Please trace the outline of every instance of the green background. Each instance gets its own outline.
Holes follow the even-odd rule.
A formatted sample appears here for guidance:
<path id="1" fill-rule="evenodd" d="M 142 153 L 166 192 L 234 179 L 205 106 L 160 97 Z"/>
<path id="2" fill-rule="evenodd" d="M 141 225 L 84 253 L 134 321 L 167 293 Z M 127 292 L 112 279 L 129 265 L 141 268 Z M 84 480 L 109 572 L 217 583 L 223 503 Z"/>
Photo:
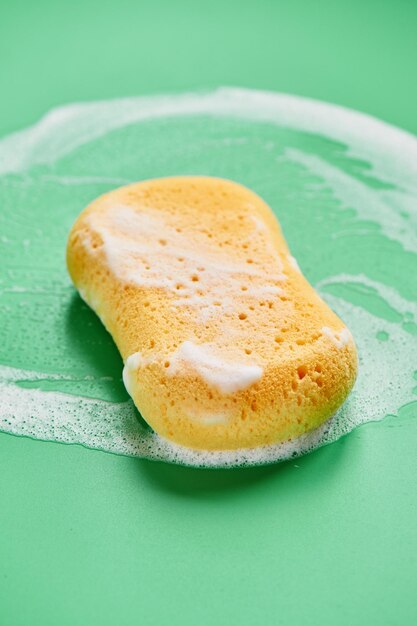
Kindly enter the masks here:
<path id="1" fill-rule="evenodd" d="M 239 470 L 194 470 L 0 434 L 0 623 L 5 626 L 120 624 L 352 624 L 381 625 L 414 624 L 417 619 L 416 589 L 417 561 L 416 420 L 408 419 L 395 426 L 389 420 L 361 427 L 342 440 L 294 462 L 267 468 Z M 413 2 L 250 2 L 235 3 L 147 2 L 41 2 L 0 3 L 0 135 L 32 123 L 52 106 L 68 102 L 229 84 L 285 91 L 331 101 L 367 112 L 417 133 L 417 83 L 415 76 L 417 4 Z"/>

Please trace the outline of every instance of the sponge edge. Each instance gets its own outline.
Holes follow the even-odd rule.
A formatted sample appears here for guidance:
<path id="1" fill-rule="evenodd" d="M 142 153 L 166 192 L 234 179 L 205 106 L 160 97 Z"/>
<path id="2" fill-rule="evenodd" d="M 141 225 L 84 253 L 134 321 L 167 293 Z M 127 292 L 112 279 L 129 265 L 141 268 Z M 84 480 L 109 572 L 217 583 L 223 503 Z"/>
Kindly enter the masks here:
<path id="1" fill-rule="evenodd" d="M 354 384 L 357 367 L 356 347 L 348 329 L 320 298 L 301 273 L 270 208 L 254 193 L 235 182 L 207 177 L 177 177 L 147 181 L 123 187 L 102 196 L 85 209 L 74 224 L 69 237 L 67 253 L 68 270 L 83 299 L 94 309 L 115 340 L 125 362 L 123 377 L 127 389 L 145 420 L 162 436 L 184 446 L 208 450 L 250 448 L 291 440 L 323 424 L 343 402 Z"/>

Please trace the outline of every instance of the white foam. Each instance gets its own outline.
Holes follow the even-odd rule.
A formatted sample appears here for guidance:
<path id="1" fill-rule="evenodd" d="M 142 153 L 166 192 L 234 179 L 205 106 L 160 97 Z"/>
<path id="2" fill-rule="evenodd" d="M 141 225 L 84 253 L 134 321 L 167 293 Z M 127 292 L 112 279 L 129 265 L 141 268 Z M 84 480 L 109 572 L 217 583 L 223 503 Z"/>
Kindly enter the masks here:
<path id="1" fill-rule="evenodd" d="M 381 225 L 382 230 L 387 237 L 399 241 L 405 249 L 413 251 L 417 250 L 417 211 L 410 212 L 410 223 L 408 228 L 404 229 L 404 221 L 397 207 L 404 202 L 404 194 L 401 189 L 389 190 L 380 190 L 378 194 L 366 184 L 345 173 L 340 169 L 330 164 L 320 157 L 315 155 L 307 154 L 297 149 L 287 149 L 284 157 L 305 167 L 310 173 L 315 174 L 323 180 L 326 187 L 331 189 L 337 199 L 347 208 L 354 207 L 361 219 L 368 219 Z M 344 233 L 338 232 L 337 237 L 343 236 Z"/>
<path id="2" fill-rule="evenodd" d="M 25 130 L 14 133 L 0 141 L 0 174 L 21 172 L 35 165 L 54 162 L 78 147 L 104 135 L 112 130 L 137 122 L 160 118 L 193 115 L 212 115 L 220 117 L 230 117 L 277 124 L 283 127 L 327 135 L 348 145 L 352 155 L 358 154 L 372 163 L 373 171 L 386 180 L 414 185 L 417 173 L 417 140 L 408 133 L 368 115 L 339 106 L 306 98 L 278 93 L 226 87 L 209 92 L 147 97 L 136 97 L 107 101 L 73 104 L 51 110 L 40 122 Z"/>
<path id="3" fill-rule="evenodd" d="M 134 374 L 145 364 L 145 360 L 140 352 L 136 352 L 127 358 L 124 366 L 122 375 L 124 384 L 130 396 L 132 396 L 132 389 L 133 387 L 131 379 Z"/>
<path id="4" fill-rule="evenodd" d="M 49 174 L 45 174 L 40 177 L 42 181 L 56 183 L 66 186 L 92 185 L 101 184 L 122 186 L 134 182 L 130 180 L 118 177 L 92 176 L 64 176 Z"/>
<path id="5" fill-rule="evenodd" d="M 257 365 L 230 361 L 230 350 L 223 355 L 218 348 L 209 344 L 196 344 L 191 341 L 184 341 L 176 351 L 170 354 L 163 354 L 154 352 L 145 358 L 141 352 L 134 353 L 126 359 L 123 371 L 123 381 L 128 392 L 132 397 L 132 377 L 141 369 L 151 364 L 157 363 L 161 364 L 170 363 L 165 369 L 167 376 L 186 377 L 190 375 L 197 375 L 210 386 L 214 387 L 224 394 L 230 394 L 245 389 L 260 379 L 263 373 L 263 368 Z"/>
<path id="6" fill-rule="evenodd" d="M 245 364 L 227 361 L 214 347 L 208 344 L 202 344 L 198 345 L 190 341 L 184 341 L 170 357 L 170 364 L 167 370 L 167 374 L 174 376 L 187 374 L 187 372 L 196 373 L 208 384 L 216 388 L 223 394 L 231 394 L 247 388 L 261 379 L 263 372 L 263 368 L 255 364 Z"/>
<path id="7" fill-rule="evenodd" d="M 257 228 L 250 245 L 256 244 L 264 253 L 256 258 L 256 263 L 248 264 L 245 258 L 239 259 L 236 253 L 232 254 L 210 244 L 204 235 L 194 229 L 191 237 L 187 230 L 178 232 L 178 224 L 176 220 L 148 207 L 143 211 L 119 204 L 109 206 L 106 211 L 89 216 L 89 227 L 100 236 L 108 266 L 120 281 L 144 287 L 162 289 L 170 294 L 174 313 L 176 307 L 187 307 L 204 325 L 210 318 L 223 316 L 226 312 L 238 316 L 242 300 L 258 300 L 282 294 L 285 278 L 282 261 L 269 240 L 269 232 L 265 229 Z M 99 253 L 99 248 L 94 249 L 89 238 L 85 237 L 83 241 L 90 254 Z M 241 291 L 242 284 L 246 284 L 246 291 Z"/>
<path id="8" fill-rule="evenodd" d="M 336 347 L 341 348 L 345 346 L 348 342 L 352 340 L 352 336 L 348 328 L 344 327 L 341 331 L 337 331 L 329 327 L 325 326 L 321 328 L 321 332 L 328 337 L 331 341 Z"/>
<path id="9" fill-rule="evenodd" d="M 295 257 L 291 255 L 287 255 L 288 260 L 292 268 L 296 270 L 299 273 L 301 273 L 301 270 L 297 261 Z"/>
<path id="10" fill-rule="evenodd" d="M 34 438 L 70 444 L 79 444 L 100 450 L 132 456 L 144 457 L 189 465 L 213 467 L 256 464 L 285 459 L 307 451 L 315 447 L 329 429 L 329 423 L 318 430 L 302 437 L 297 441 L 249 450 L 217 452 L 208 452 L 189 449 L 169 442 L 161 437 L 141 426 L 136 417 L 133 402 L 115 403 L 78 397 L 56 392 L 44 392 L 37 389 L 24 389 L 14 385 L 11 379 L 20 380 L 28 376 L 31 380 L 44 379 L 46 375 L 33 372 L 28 372 L 2 367 L 2 379 L 0 379 L 0 392 L 2 400 L 2 410 L 0 416 L 0 428 L 3 432 L 19 435 L 28 435 Z M 204 420 L 226 420 L 227 416 L 203 416 L 198 417 L 204 424 Z M 7 383 L 3 377 L 6 373 L 8 377 Z"/>
<path id="11" fill-rule="evenodd" d="M 207 427 L 219 425 L 225 425 L 229 422 L 231 415 L 224 412 L 218 413 L 207 413 L 193 409 L 193 410 L 188 409 L 186 412 L 188 418 L 190 418 L 196 422 L 203 425 L 207 426 Z"/>

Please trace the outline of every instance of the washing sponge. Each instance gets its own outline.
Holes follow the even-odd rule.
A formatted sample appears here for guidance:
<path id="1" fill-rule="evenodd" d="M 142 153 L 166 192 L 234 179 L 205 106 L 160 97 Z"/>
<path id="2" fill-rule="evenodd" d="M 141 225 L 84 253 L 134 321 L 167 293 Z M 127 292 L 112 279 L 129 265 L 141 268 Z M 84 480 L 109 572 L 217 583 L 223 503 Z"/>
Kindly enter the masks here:
<path id="1" fill-rule="evenodd" d="M 347 327 L 321 299 L 301 273 L 288 248 L 279 225 L 268 205 L 252 191 L 234 182 L 208 177 L 176 177 L 146 181 L 119 188 L 98 198 L 81 213 L 70 232 L 67 251 L 68 270 L 76 287 L 110 332 L 124 360 L 123 382 L 143 417 L 158 434 L 181 445 L 206 450 L 250 448 L 294 439 L 324 423 L 344 401 L 353 385 L 358 367 L 355 343 Z"/>

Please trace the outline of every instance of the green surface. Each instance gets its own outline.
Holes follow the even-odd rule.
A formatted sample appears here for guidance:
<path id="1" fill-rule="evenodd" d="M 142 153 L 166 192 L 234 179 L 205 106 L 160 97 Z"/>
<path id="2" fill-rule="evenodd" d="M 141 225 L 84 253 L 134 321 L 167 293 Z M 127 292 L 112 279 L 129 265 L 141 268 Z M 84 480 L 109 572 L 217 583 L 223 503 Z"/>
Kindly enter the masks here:
<path id="1" fill-rule="evenodd" d="M 363 426 L 341 441 L 294 462 L 267 468 L 226 471 L 192 470 L 0 434 L 0 623 L 5 626 L 120 624 L 340 624 L 393 625 L 414 623 L 417 619 L 415 595 L 417 524 L 415 407 L 402 407 L 398 418 Z M 326 99 L 371 113 L 416 132 L 417 85 L 411 78 L 416 54 L 415 29 L 417 5 L 410 3 L 292 3 L 210 4 L 198 11 L 195 5 L 175 2 L 162 5 L 84 3 L 63 5 L 42 3 L 0 5 L 1 93 L 1 131 L 8 132 L 31 122 L 52 106 L 61 102 L 224 84 L 271 88 Z M 93 316 L 67 291 L 59 302 L 68 312 L 68 318 L 57 322 L 69 357 L 64 368 L 79 371 L 79 356 L 89 354 L 71 325 L 89 327 Z M 20 343 L 14 326 L 3 349 L 13 365 L 48 371 L 48 352 L 32 348 L 23 323 L 15 320 L 21 330 Z M 344 284 L 342 296 L 354 303 L 358 298 L 384 321 L 399 322 L 397 311 L 380 302 L 372 291 L 358 293 L 357 286 Z M 104 362 L 116 379 L 120 361 L 97 324 L 94 331 L 104 356 L 96 353 L 94 368 Z M 411 280 L 401 282 L 404 297 L 415 298 L 416 283 Z M 295 255 L 311 259 L 315 246 L 298 251 L 294 241 Z M 40 297 L 37 324 L 49 323 Z M 105 385 L 105 393 L 124 395 L 116 380 L 114 390 Z M 32 227 L 29 221 L 15 225 L 19 234 Z M 71 221 L 69 214 L 56 237 L 62 237 Z M 375 244 L 374 272 L 382 272 Z M 388 340 L 382 323 L 379 340 Z M 396 273 L 383 279 L 395 285 Z M 310 279 L 319 280 L 312 263 Z M 415 328 L 405 320 L 411 338 Z"/>

